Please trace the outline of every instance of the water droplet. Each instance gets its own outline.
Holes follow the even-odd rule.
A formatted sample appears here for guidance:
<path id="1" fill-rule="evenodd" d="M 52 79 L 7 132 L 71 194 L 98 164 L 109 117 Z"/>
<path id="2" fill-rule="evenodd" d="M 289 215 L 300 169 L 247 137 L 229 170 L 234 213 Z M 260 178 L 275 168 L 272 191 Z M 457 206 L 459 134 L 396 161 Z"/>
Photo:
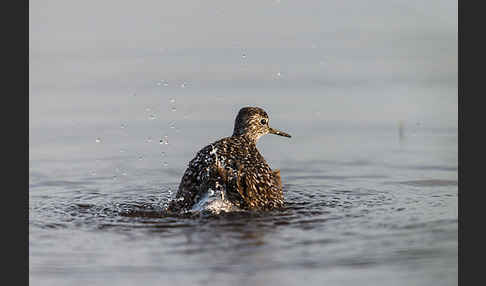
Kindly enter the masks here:
<path id="1" fill-rule="evenodd" d="M 128 174 L 125 172 L 123 172 L 122 175 L 125 176 Z"/>
<path id="2" fill-rule="evenodd" d="M 126 151 L 122 149 L 121 148 L 119 152 L 122 153 L 124 153 Z"/>
<path id="3" fill-rule="evenodd" d="M 157 117 L 153 114 L 152 113 L 149 117 L 149 120 L 155 120 L 156 118 Z"/>
<path id="4" fill-rule="evenodd" d="M 246 54 L 242 54 L 242 59 L 246 59 L 247 55 L 246 57 Z"/>
<path id="5" fill-rule="evenodd" d="M 171 111 L 174 112 L 177 110 L 175 106 L 171 108 Z"/>
<path id="6" fill-rule="evenodd" d="M 164 136 L 161 140 L 160 138 L 160 142 L 161 146 L 163 144 L 167 145 L 169 144 L 168 140 L 168 136 Z"/>
<path id="7" fill-rule="evenodd" d="M 146 107 L 145 110 L 146 112 L 150 112 L 151 110 L 151 108 L 150 107 Z"/>
<path id="8" fill-rule="evenodd" d="M 176 99 L 174 98 L 172 98 L 168 101 L 171 103 L 175 103 L 176 101 Z"/>
<path id="9" fill-rule="evenodd" d="M 181 88 L 185 88 L 186 87 L 186 83 L 185 82 L 180 85 Z"/>
<path id="10" fill-rule="evenodd" d="M 92 176 L 96 176 L 97 173 L 94 171 L 92 171 L 91 174 Z"/>
<path id="11" fill-rule="evenodd" d="M 163 157 L 167 156 L 166 155 L 166 152 L 162 152 L 161 155 Z"/>
<path id="12" fill-rule="evenodd" d="M 165 160 L 163 163 L 164 168 L 165 167 L 169 166 L 168 165 L 168 164 Z"/>
<path id="13" fill-rule="evenodd" d="M 139 156 L 138 159 L 139 160 L 143 160 L 144 157 L 143 156 Z"/>
<path id="14" fill-rule="evenodd" d="M 117 176 L 113 176 L 112 178 L 113 180 L 117 180 Z"/>
<path id="15" fill-rule="evenodd" d="M 121 124 L 120 126 L 122 129 L 126 128 L 126 125 L 125 124 Z"/>
<path id="16" fill-rule="evenodd" d="M 156 83 L 157 86 L 161 86 L 162 84 L 162 82 L 160 81 Z"/>
<path id="17" fill-rule="evenodd" d="M 146 139 L 147 143 L 151 143 L 152 142 L 152 138 L 150 137 L 149 137 Z"/>
<path id="18" fill-rule="evenodd" d="M 280 78 L 281 77 L 281 73 L 279 71 L 276 75 L 278 75 L 276 76 Z"/>
<path id="19" fill-rule="evenodd" d="M 166 82 L 162 85 L 164 85 L 164 87 L 168 87 L 169 86 L 168 82 Z"/>
<path id="20" fill-rule="evenodd" d="M 100 138 L 96 138 L 95 142 L 98 143 L 102 142 L 101 141 L 101 139 Z"/>

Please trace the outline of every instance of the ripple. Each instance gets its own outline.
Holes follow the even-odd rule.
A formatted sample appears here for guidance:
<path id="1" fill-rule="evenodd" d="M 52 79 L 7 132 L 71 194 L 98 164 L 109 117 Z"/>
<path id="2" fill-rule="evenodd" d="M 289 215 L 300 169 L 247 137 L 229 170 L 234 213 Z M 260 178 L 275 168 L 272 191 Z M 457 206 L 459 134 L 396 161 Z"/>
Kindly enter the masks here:
<path id="1" fill-rule="evenodd" d="M 426 180 L 414 180 L 404 181 L 386 182 L 383 184 L 394 184 L 405 185 L 422 187 L 443 186 L 457 186 L 458 184 L 459 183 L 455 180 L 449 180 L 433 179 L 430 179 Z"/>
<path id="2" fill-rule="evenodd" d="M 348 176 L 340 175 L 318 175 L 320 176 L 312 175 L 291 176 L 287 176 L 286 179 L 291 180 L 307 180 L 311 179 L 322 180 L 338 180 L 357 179 L 361 178 L 368 179 L 379 179 L 388 178 L 388 176 L 382 175 L 377 175 L 371 174 L 369 175 L 358 175 L 352 176 L 346 175 Z"/>
<path id="3" fill-rule="evenodd" d="M 71 181 L 60 180 L 56 181 L 43 181 L 33 184 L 28 185 L 32 188 L 41 187 L 75 187 L 87 185 L 92 184 L 94 184 L 94 182 L 86 181 Z"/>

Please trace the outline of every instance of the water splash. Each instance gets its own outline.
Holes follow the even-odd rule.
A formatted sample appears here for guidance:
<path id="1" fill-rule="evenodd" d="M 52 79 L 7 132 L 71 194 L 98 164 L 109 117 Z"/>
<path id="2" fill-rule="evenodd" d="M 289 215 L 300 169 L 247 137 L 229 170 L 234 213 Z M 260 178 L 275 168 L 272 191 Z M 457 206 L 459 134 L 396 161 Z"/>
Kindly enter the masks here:
<path id="1" fill-rule="evenodd" d="M 199 202 L 192 207 L 191 212 L 196 213 L 209 212 L 213 214 L 218 214 L 222 212 L 227 212 L 242 211 L 225 198 L 224 191 L 216 190 L 209 189 Z"/>

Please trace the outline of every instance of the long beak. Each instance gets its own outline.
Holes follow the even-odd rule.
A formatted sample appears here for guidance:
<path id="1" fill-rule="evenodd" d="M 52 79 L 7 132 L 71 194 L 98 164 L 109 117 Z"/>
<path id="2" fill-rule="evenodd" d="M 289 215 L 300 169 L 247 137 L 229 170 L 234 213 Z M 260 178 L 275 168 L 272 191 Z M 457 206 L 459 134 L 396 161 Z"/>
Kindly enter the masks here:
<path id="1" fill-rule="evenodd" d="M 291 138 L 291 135 L 288 134 L 282 131 L 269 127 L 269 133 L 282 136 Z"/>

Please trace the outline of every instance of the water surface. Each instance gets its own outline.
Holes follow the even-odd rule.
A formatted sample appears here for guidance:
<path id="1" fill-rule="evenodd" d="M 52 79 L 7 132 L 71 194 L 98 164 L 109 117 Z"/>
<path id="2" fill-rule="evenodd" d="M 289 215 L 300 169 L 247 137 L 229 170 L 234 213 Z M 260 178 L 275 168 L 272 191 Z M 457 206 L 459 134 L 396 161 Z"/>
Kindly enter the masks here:
<path id="1" fill-rule="evenodd" d="M 185 167 L 196 151 L 217 137 L 230 134 L 233 119 L 219 123 L 179 120 L 178 131 L 168 127 L 162 132 L 163 119 L 125 120 L 101 123 L 94 128 L 90 121 L 79 118 L 75 128 L 65 127 L 65 122 L 49 128 L 31 129 L 29 211 L 29 270 L 31 285 L 136 285 L 296 285 L 302 283 L 310 285 L 426 285 L 457 285 L 457 130 L 444 128 L 409 127 L 401 140 L 395 124 L 379 126 L 370 125 L 354 126 L 344 123 L 316 121 L 309 127 L 298 121 L 279 119 L 274 125 L 293 134 L 291 139 L 268 135 L 259 140 L 259 148 L 272 167 L 281 169 L 286 206 L 283 210 L 262 213 L 256 212 L 224 213 L 217 216 L 204 215 L 167 216 L 162 209 L 176 189 Z M 169 144 L 160 144 L 166 133 Z"/>
<path id="2" fill-rule="evenodd" d="M 457 1 L 250 1 L 51 1 L 31 1 L 29 8 L 29 273 L 30 285 L 330 285 L 457 285 L 458 261 L 457 66 Z M 232 133 L 234 118 L 241 106 L 262 106 L 270 116 L 270 125 L 292 135 L 292 139 L 268 135 L 261 138 L 257 146 L 272 168 L 280 168 L 286 204 L 283 210 L 260 213 L 232 213 L 215 216 L 166 216 L 161 210 L 176 190 L 186 166 L 196 152 L 208 144 Z"/>

